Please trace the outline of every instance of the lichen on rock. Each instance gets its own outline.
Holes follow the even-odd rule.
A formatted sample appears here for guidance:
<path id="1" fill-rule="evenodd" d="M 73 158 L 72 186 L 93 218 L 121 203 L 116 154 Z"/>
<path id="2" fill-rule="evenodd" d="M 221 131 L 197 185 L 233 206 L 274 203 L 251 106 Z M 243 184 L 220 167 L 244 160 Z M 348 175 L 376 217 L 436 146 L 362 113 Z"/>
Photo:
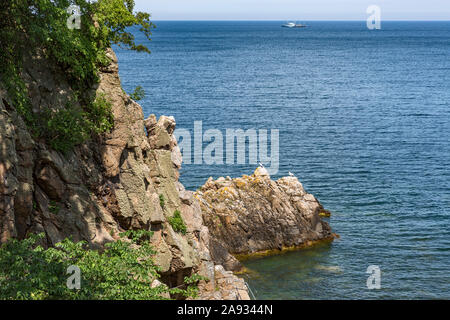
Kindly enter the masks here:
<path id="1" fill-rule="evenodd" d="M 236 261 L 230 258 L 230 253 L 239 257 L 265 252 L 274 252 L 303 247 L 315 242 L 332 240 L 334 236 L 328 223 L 319 217 L 322 212 L 327 212 L 315 197 L 305 191 L 301 184 L 295 176 L 284 177 L 276 181 L 271 180 L 270 176 L 263 167 L 258 167 L 252 175 L 234 179 L 220 178 L 214 181 L 211 177 L 194 195 L 200 201 L 204 221 L 211 234 L 210 242 L 214 243 L 213 258 L 217 263 L 222 264 L 230 270 L 235 270 L 241 267 Z"/>

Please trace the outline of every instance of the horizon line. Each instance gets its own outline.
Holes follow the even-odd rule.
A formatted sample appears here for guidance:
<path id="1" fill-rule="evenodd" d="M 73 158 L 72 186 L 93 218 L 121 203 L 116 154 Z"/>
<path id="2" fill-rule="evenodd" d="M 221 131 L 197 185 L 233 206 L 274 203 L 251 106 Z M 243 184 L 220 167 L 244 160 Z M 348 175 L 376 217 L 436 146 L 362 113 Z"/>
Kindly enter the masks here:
<path id="1" fill-rule="evenodd" d="M 289 21 L 293 20 L 302 21 L 319 21 L 326 22 L 330 21 L 337 22 L 346 22 L 350 21 L 355 22 L 365 22 L 368 20 L 350 19 L 151 19 L 151 21 L 262 21 L 260 22 L 269 21 L 277 22 L 282 21 Z M 390 22 L 450 22 L 450 19 L 445 20 L 435 19 L 412 19 L 414 20 L 408 19 L 384 19 L 381 21 Z"/>

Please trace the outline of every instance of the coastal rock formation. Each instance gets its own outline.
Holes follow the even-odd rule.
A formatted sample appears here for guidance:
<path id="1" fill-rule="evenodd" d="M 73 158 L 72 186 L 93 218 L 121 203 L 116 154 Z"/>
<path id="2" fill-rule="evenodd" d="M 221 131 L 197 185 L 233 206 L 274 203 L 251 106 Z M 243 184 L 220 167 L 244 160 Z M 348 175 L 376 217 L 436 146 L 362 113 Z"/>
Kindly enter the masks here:
<path id="1" fill-rule="evenodd" d="M 145 120 L 141 106 L 135 102 L 122 90 L 118 73 L 117 58 L 111 49 L 108 54 L 112 64 L 102 70 L 98 87 L 92 89 L 92 94 L 104 94 L 111 103 L 114 120 L 114 128 L 110 133 L 101 135 L 65 154 L 52 150 L 42 141 L 33 138 L 5 91 L 0 88 L 0 244 L 12 237 L 23 238 L 32 233 L 45 233 L 44 246 L 51 246 L 67 237 L 71 237 L 75 241 L 85 240 L 94 248 L 100 248 L 106 243 L 117 239 L 120 232 L 131 229 L 153 230 L 152 242 L 156 251 L 155 261 L 161 269 L 161 281 L 170 287 L 182 285 L 185 276 L 197 273 L 210 279 L 200 283 L 200 299 L 249 299 L 244 282 L 214 262 L 210 255 L 211 245 L 209 230 L 203 223 L 200 204 L 193 196 L 193 192 L 186 191 L 178 180 L 181 163 L 181 154 L 173 135 L 175 120 L 171 117 L 162 116 L 157 120 L 154 114 Z M 24 64 L 23 77 L 28 88 L 34 112 L 39 113 L 44 107 L 53 109 L 64 108 L 72 91 L 62 72 L 54 68 L 40 56 Z M 187 228 L 186 234 L 176 232 L 168 221 L 179 210 Z"/>
<path id="2" fill-rule="evenodd" d="M 235 179 L 220 178 L 214 182 L 211 177 L 198 192 L 187 191 L 179 181 L 182 156 L 173 133 L 176 125 L 174 117 L 152 115 L 144 119 L 142 108 L 123 91 L 118 74 L 118 63 L 114 53 L 111 49 L 108 53 L 111 63 L 101 71 L 99 84 L 88 94 L 105 96 L 111 104 L 115 127 L 108 133 L 96 136 L 65 154 L 52 149 L 43 141 L 32 135 L 0 83 L 0 244 L 11 238 L 22 239 L 33 232 L 47 235 L 41 245 L 52 246 L 69 236 L 75 241 L 85 240 L 94 248 L 102 248 L 105 243 L 117 240 L 121 231 L 142 229 L 153 231 L 152 242 L 156 252 L 154 259 L 161 271 L 161 279 L 148 285 L 158 286 L 162 283 L 173 288 L 183 284 L 184 277 L 197 273 L 209 279 L 199 283 L 200 299 L 249 299 L 246 283 L 231 272 L 243 268 L 235 255 L 249 254 L 269 250 L 279 250 L 289 247 L 299 247 L 315 241 L 332 239 L 331 227 L 319 217 L 327 212 L 313 196 L 305 192 L 300 182 L 294 176 L 272 181 L 266 170 L 258 168 L 253 175 Z M 63 73 L 42 57 L 34 57 L 24 63 L 23 78 L 30 94 L 33 112 L 37 114 L 47 109 L 57 110 L 65 107 L 73 92 Z M 175 231 L 170 222 L 175 213 L 180 215 L 186 226 L 186 232 Z"/>
<path id="3" fill-rule="evenodd" d="M 240 264 L 230 253 L 236 256 L 249 255 L 256 253 L 308 246 L 315 242 L 323 240 L 332 240 L 334 237 L 328 224 L 319 217 L 329 214 L 314 196 L 307 193 L 296 177 L 292 176 L 285 177 L 273 182 L 265 169 L 261 167 L 256 169 L 253 175 L 234 179 L 222 177 L 214 181 L 211 177 L 195 194 L 195 198 L 199 200 L 203 214 L 203 219 L 210 232 L 210 242 L 214 243 L 211 253 L 214 261 L 225 266 L 229 270 L 235 270 L 240 268 Z"/>

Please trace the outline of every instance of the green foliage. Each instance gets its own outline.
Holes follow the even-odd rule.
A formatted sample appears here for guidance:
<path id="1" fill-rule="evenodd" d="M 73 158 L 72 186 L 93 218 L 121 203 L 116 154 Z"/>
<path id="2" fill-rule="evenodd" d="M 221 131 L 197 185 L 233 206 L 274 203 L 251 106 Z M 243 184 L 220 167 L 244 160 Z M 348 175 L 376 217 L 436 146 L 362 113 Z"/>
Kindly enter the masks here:
<path id="1" fill-rule="evenodd" d="M 209 279 L 208 278 L 197 274 L 193 274 L 192 276 L 184 278 L 184 284 L 172 289 L 172 294 L 177 294 L 180 296 L 182 296 L 190 298 L 197 298 L 198 296 L 199 291 L 198 286 L 198 282 L 203 280 L 205 281 L 209 281 Z M 181 289 L 181 287 L 183 287 L 186 289 Z"/>
<path id="2" fill-rule="evenodd" d="M 145 98 L 145 92 L 142 86 L 137 86 L 134 91 L 134 92 L 130 94 L 130 98 L 136 101 L 143 100 L 141 99 Z"/>
<path id="3" fill-rule="evenodd" d="M 60 208 L 56 202 L 52 200 L 50 200 L 48 207 L 50 212 L 55 215 L 59 213 Z"/>
<path id="4" fill-rule="evenodd" d="M 85 121 L 85 113 L 81 110 L 77 108 L 68 106 L 66 109 L 61 109 L 54 111 L 47 110 L 41 120 L 43 123 L 36 128 L 37 123 L 35 123 L 35 130 L 41 131 L 40 136 L 45 137 L 48 142 L 53 149 L 64 152 L 70 151 L 74 146 L 81 143 L 87 139 L 88 135 L 88 125 Z"/>
<path id="5" fill-rule="evenodd" d="M 100 94 L 94 102 L 89 105 L 89 109 L 86 115 L 87 120 L 90 126 L 91 131 L 98 133 L 102 133 L 110 131 L 114 126 L 114 120 L 112 112 L 112 107 L 110 102 L 105 98 L 104 94 Z"/>
<path id="6" fill-rule="evenodd" d="M 114 125 L 114 121 L 111 109 L 111 105 L 103 95 L 99 95 L 93 102 L 89 103 L 88 107 L 84 110 L 70 103 L 65 108 L 54 111 L 47 110 L 40 119 L 34 122 L 34 131 L 39 132 L 38 135 L 45 138 L 53 149 L 64 152 L 68 152 L 75 146 L 85 141 L 93 132 L 98 134 L 110 131 Z"/>
<path id="7" fill-rule="evenodd" d="M 197 274 L 193 274 L 193 275 L 189 277 L 185 277 L 184 279 L 184 283 L 187 284 L 194 284 L 199 282 L 200 281 L 205 280 L 205 281 L 209 279 L 205 277 Z"/>
<path id="8" fill-rule="evenodd" d="M 0 42 L 2 46 L 0 53 L 0 85 L 6 89 L 13 105 L 32 131 L 34 136 L 45 138 L 54 149 L 68 151 L 75 145 L 85 141 L 93 133 L 101 133 L 109 130 L 113 127 L 110 107 L 104 98 L 93 97 L 87 93 L 98 80 L 99 68 L 110 63 L 105 50 L 113 44 L 137 51 L 150 52 L 145 46 L 136 44 L 134 36 L 126 28 L 138 25 L 140 30 L 149 40 L 153 25 L 149 20 L 150 14 L 134 11 L 134 0 L 99 0 L 95 1 L 79 0 L 9 0 L 0 2 L 0 11 L 2 15 L 0 22 Z M 77 108 L 70 107 L 62 110 L 56 106 L 52 109 L 34 115 L 25 84 L 21 76 L 23 60 L 32 56 L 42 56 L 50 60 L 64 73 L 70 84 L 81 107 Z M 79 5 L 81 12 L 81 29 L 69 29 L 66 24 L 70 15 L 66 10 L 72 4 Z M 61 124 L 55 123 L 61 120 Z"/>
<path id="9" fill-rule="evenodd" d="M 158 276 L 158 268 L 154 265 L 152 257 L 155 253 L 148 240 L 151 236 L 151 232 L 145 231 L 129 231 L 121 235 L 122 239 L 105 245 L 105 249 L 101 252 L 88 249 L 86 241 L 75 243 L 67 239 L 58 244 L 53 248 L 45 249 L 39 245 L 45 234 L 33 235 L 24 240 L 11 240 L 0 247 L 0 299 L 109 299 L 113 300 L 132 299 L 138 300 L 147 299 L 164 299 L 163 294 L 168 292 L 172 294 L 181 294 L 186 297 L 194 297 L 197 293 L 196 283 L 201 279 L 196 275 L 186 280 L 187 289 L 170 289 L 164 285 L 152 289 L 150 285 Z M 70 276 L 67 272 L 67 268 L 72 265 L 77 266 L 81 272 L 81 289 L 71 289 L 67 288 L 67 280 Z"/>
<path id="10" fill-rule="evenodd" d="M 126 237 L 132 240 L 134 243 L 139 244 L 150 240 L 153 234 L 153 232 L 144 230 L 128 230 L 120 234 L 122 237 Z"/>
<path id="11" fill-rule="evenodd" d="M 0 50 L 0 65 L 4 70 L 0 69 L 0 87 L 3 85 L 8 93 L 17 111 L 22 117 L 26 124 L 30 124 L 34 121 L 34 116 L 31 110 L 30 102 L 25 84 L 19 75 L 20 69 L 15 65 L 6 61 L 8 60 L 3 57 L 2 50 Z M 5 49 L 4 53 L 8 52 Z M 0 42 L 3 46 L 2 40 Z"/>
<path id="12" fill-rule="evenodd" d="M 163 194 L 160 194 L 159 197 L 160 204 L 161 208 L 164 208 L 165 204 L 165 199 Z"/>
<path id="13" fill-rule="evenodd" d="M 147 47 L 135 43 L 135 38 L 132 33 L 125 31 L 128 27 L 138 25 L 140 30 L 149 40 L 151 35 L 151 29 L 155 26 L 149 21 L 150 15 L 147 13 L 141 12 L 133 13 L 135 2 L 134 0 L 98 0 L 95 6 L 95 15 L 101 27 L 103 33 L 106 35 L 105 40 L 109 43 L 113 43 L 125 48 L 142 52 L 150 53 L 150 51 Z"/>
<path id="14" fill-rule="evenodd" d="M 168 219 L 169 223 L 172 227 L 174 231 L 182 233 L 184 235 L 186 234 L 187 230 L 187 228 L 181 216 L 181 214 L 179 210 L 175 210 L 173 216 Z"/>
<path id="15" fill-rule="evenodd" d="M 209 281 L 209 279 L 208 278 L 197 274 L 193 274 L 192 276 L 184 278 L 184 283 L 183 287 L 186 289 L 174 288 L 172 292 L 174 294 L 178 294 L 185 297 L 196 298 L 198 297 L 199 290 L 198 287 L 198 282 L 203 280 L 205 281 Z"/>

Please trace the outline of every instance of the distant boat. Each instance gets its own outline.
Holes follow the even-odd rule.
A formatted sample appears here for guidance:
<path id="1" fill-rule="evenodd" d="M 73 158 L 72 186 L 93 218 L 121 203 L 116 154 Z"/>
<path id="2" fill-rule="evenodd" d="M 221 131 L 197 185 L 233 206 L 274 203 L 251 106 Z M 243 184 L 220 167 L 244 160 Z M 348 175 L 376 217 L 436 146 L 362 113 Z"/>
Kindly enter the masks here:
<path id="1" fill-rule="evenodd" d="M 298 24 L 294 22 L 289 22 L 287 23 L 282 25 L 282 27 L 289 28 L 302 28 L 307 27 L 306 25 L 302 24 Z"/>

